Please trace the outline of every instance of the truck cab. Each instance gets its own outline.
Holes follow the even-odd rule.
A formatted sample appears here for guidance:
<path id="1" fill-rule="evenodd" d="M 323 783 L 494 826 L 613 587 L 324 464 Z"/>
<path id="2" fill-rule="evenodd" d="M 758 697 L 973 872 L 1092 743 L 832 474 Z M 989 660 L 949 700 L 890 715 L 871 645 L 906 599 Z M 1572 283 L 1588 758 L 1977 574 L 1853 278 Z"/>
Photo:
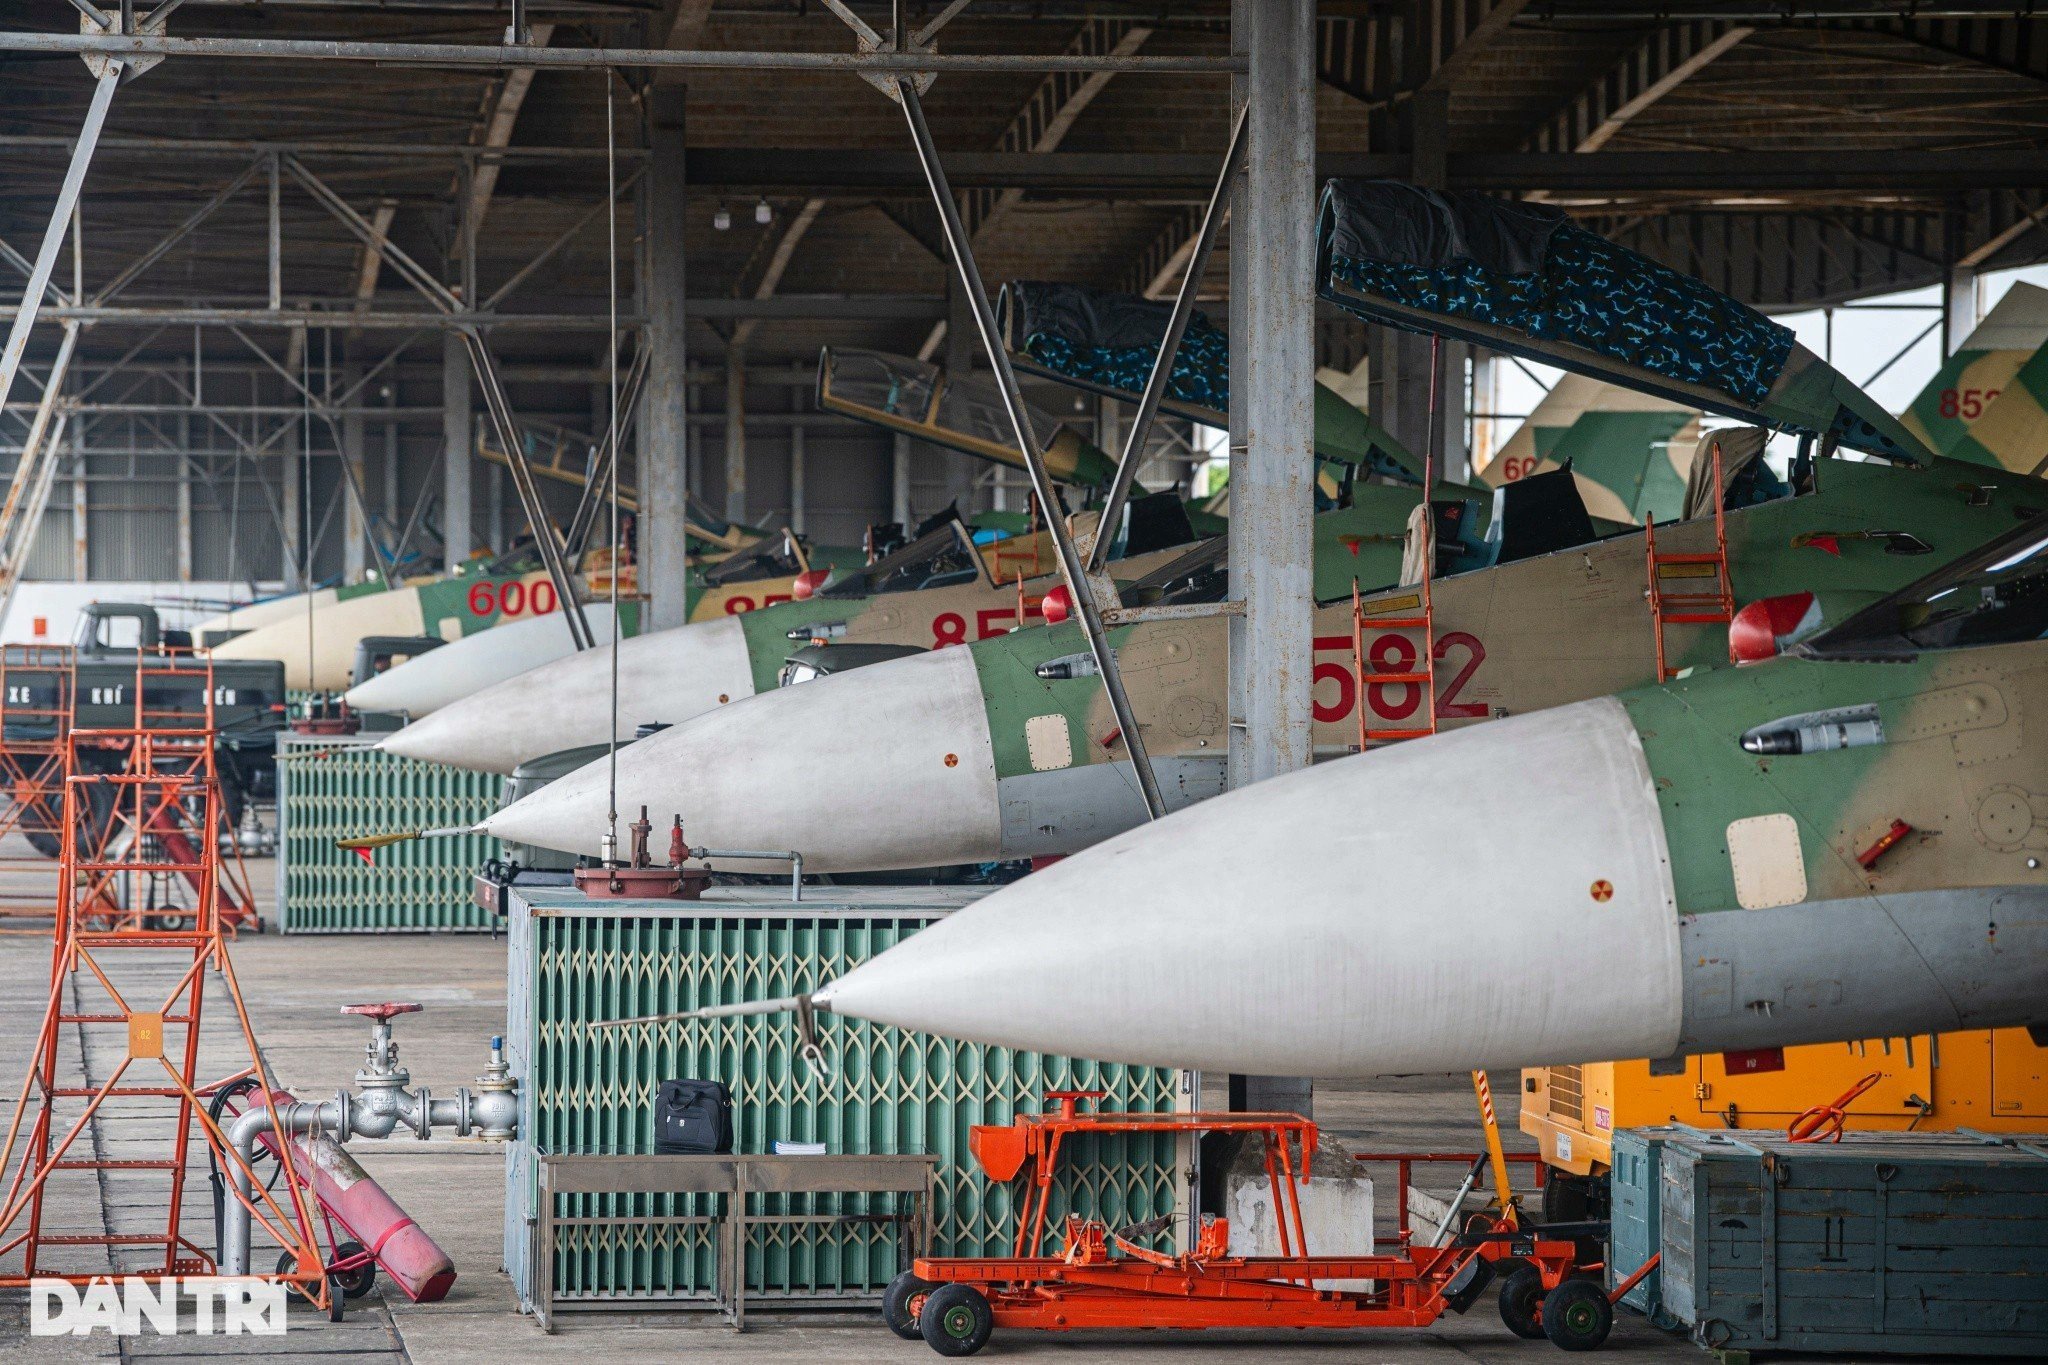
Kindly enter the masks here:
<path id="1" fill-rule="evenodd" d="M 141 604 L 92 602 L 81 609 L 74 631 L 73 644 L 81 658 L 98 659 L 134 658 L 138 653 L 158 653 L 168 649 L 190 649 L 192 642 L 189 632 L 164 630 L 156 608 Z"/>

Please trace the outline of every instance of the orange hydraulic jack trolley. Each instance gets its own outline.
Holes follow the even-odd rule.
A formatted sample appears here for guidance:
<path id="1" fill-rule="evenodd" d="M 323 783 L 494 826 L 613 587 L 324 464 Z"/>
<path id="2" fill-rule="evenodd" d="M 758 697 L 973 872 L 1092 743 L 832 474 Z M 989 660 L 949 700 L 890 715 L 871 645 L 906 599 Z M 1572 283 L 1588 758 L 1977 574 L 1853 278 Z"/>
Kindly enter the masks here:
<path id="1" fill-rule="evenodd" d="M 1576 1243 L 1568 1231 L 1518 1228 L 1512 1210 L 1480 1216 L 1442 1246 L 1413 1246 L 1404 1227 L 1398 1252 L 1381 1255 L 1309 1255 L 1299 1191 L 1317 1144 L 1317 1125 L 1297 1115 L 1274 1113 L 1081 1113 L 1078 1102 L 1102 1095 L 1094 1091 L 1050 1091 L 1054 1112 L 1019 1116 L 1011 1126 L 975 1126 L 969 1148 L 990 1176 L 1002 1182 L 1027 1172 L 1014 1253 L 1010 1257 L 919 1258 L 884 1293 L 884 1323 L 904 1339 L 921 1338 L 942 1355 L 967 1356 L 981 1349 L 997 1326 L 1007 1330 L 1422 1327 L 1472 1302 L 1495 1266 L 1513 1264 L 1538 1293 L 1541 1332 L 1568 1349 L 1587 1349 L 1604 1341 L 1613 1319 L 1609 1294 L 1576 1260 Z M 1225 1219 L 1203 1216 L 1191 1251 L 1174 1255 L 1138 1244 L 1165 1230 L 1166 1219 L 1112 1232 L 1103 1222 L 1068 1216 L 1059 1254 L 1040 1255 L 1061 1147 L 1072 1134 L 1238 1133 L 1263 1144 L 1266 1173 L 1274 1195 L 1279 1256 L 1231 1256 Z M 1318 1288 L 1326 1281 L 1371 1281 L 1369 1290 Z"/>

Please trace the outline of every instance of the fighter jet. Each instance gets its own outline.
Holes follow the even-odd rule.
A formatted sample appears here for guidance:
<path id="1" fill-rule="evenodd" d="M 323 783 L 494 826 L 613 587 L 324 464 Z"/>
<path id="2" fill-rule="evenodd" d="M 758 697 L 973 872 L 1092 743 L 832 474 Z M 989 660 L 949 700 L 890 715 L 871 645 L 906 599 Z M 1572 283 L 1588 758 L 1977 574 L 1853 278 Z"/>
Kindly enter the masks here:
<path id="1" fill-rule="evenodd" d="M 333 692 L 349 687 L 357 642 L 368 636 L 434 636 L 455 643 L 509 622 L 554 615 L 559 604 L 555 586 L 530 553 L 516 551 L 492 561 L 478 561 L 453 574 L 381 588 L 351 587 L 326 598 L 299 597 L 296 610 L 278 612 L 260 626 L 237 633 L 214 647 L 216 658 L 283 659 L 291 688 Z M 817 548 L 785 531 L 767 537 L 752 529 L 714 522 L 704 526 L 693 516 L 691 568 L 699 579 L 692 606 L 695 619 L 713 619 L 791 597 L 795 578 L 855 562 L 856 551 Z M 578 578 L 593 599 L 607 595 L 609 550 L 601 547 L 585 553 Z M 557 619 L 554 629 L 565 652 L 573 648 L 566 628 Z M 620 592 L 632 594 L 633 572 L 627 568 Z M 455 672 L 454 662 L 437 665 L 435 675 Z M 544 630 L 523 638 L 538 640 L 550 637 Z"/>
<path id="2" fill-rule="evenodd" d="M 2029 472 L 2025 467 L 2007 462 L 1972 431 L 2013 383 L 2020 370 L 2048 344 L 2048 289 L 2016 282 L 1939 369 L 1902 415 L 1902 424 L 1938 453 Z M 2001 439 L 1998 446 L 2020 452 L 2030 447 L 2009 446 Z M 2048 392 L 2048 385 L 2034 387 L 2037 396 Z M 2042 454 L 2038 441 L 2032 448 L 2035 460 Z"/>
<path id="3" fill-rule="evenodd" d="M 1623 524 L 1636 525 L 1660 515 L 1670 517 L 1682 509 L 1690 458 L 1700 438 L 1700 412 L 1660 396 L 1625 389 L 1577 374 L 1566 374 L 1547 392 L 1534 411 L 1478 472 L 1479 480 L 1490 488 L 1537 473 L 1570 467 L 1589 513 Z"/>
<path id="4" fill-rule="evenodd" d="M 818 1010 L 1019 1049 L 1234 1073 L 1352 1076 L 1780 1048 L 1792 1044 L 2048 1023 L 2048 736 L 2026 718 L 2048 701 L 2048 527 L 2020 526 L 1772 662 L 1720 670 L 1333 762 L 1222 796 L 1023 879 L 825 985 L 811 997 Z M 1447 839 L 1468 850 L 1476 833 L 1484 856 L 1445 858 Z"/>
<path id="5" fill-rule="evenodd" d="M 1316 751 L 1323 756 L 1597 696 L 1728 659 L 1732 639 L 1752 657 L 1770 654 L 1917 577 L 1933 555 L 1953 555 L 2048 507 L 2048 484 L 1930 457 L 1858 390 L 1734 301 L 1714 294 L 1710 308 L 1759 339 L 1764 356 L 1724 355 L 1721 363 L 1756 393 L 1791 390 L 1781 421 L 1806 437 L 1848 430 L 1903 465 L 1798 459 L 1789 487 L 1767 468 L 1761 428 L 1722 430 L 1707 437 L 1684 522 L 1656 529 L 1654 568 L 1645 530 L 1595 539 L 1571 478 L 1556 472 L 1506 484 L 1484 535 L 1471 532 L 1470 503 L 1440 505 L 1429 536 L 1417 526 L 1407 574 L 1373 580 L 1370 566 L 1318 557 L 1313 693 Z M 621 797 L 679 814 L 707 847 L 800 847 L 816 870 L 870 870 L 1069 854 L 1145 819 L 1128 758 L 1075 624 L 973 644 L 963 657 L 889 662 L 678 726 L 640 745 L 620 763 Z M 1227 747 L 1227 629 L 1213 617 L 1143 622 L 1111 632 L 1122 673 L 1169 807 L 1220 791 Z M 592 774 L 573 774 L 492 818 L 493 833 L 577 851 L 596 851 L 605 787 Z M 1182 575 L 1167 603 L 1217 602 L 1226 586 L 1215 565 Z M 1522 333 L 1494 340 L 1550 364 L 1564 359 L 1541 317 Z M 1427 608 L 1414 567 L 1434 564 Z M 1664 285 L 1674 296 L 1706 287 L 1672 278 Z M 1724 409 L 1754 400 L 1702 393 Z"/>
<path id="6" fill-rule="evenodd" d="M 627 738 L 645 721 L 677 722 L 773 688 L 792 641 L 827 640 L 940 648 L 995 636 L 1043 619 L 1040 601 L 1053 584 L 1054 559 L 1046 535 L 995 544 L 970 560 L 959 533 L 935 528 L 886 564 L 841 580 L 803 602 L 791 602 L 742 620 L 718 621 L 642 637 L 620 647 L 618 738 Z M 603 648 L 537 668 L 456 702 L 394 734 L 382 747 L 408 756 L 484 771 L 508 772 L 523 761 L 569 745 L 604 742 L 611 729 L 609 654 Z M 1369 581 L 1386 581 L 1398 570 L 1402 528 L 1419 500 L 1420 461 L 1357 409 L 1320 387 L 1317 402 L 1318 503 L 1352 514 L 1327 526 Z M 980 416 L 974 386 L 949 384 L 934 368 L 869 351 L 853 356 L 827 351 L 821 363 L 821 404 L 887 428 L 940 434 L 940 443 L 987 459 L 1022 460 Z M 1115 352 L 1069 348 L 1067 370 L 1037 362 L 1037 372 L 1077 384 L 1089 356 L 1088 386 L 1122 394 L 1098 362 L 1111 353 L 1119 374 L 1148 374 L 1165 328 L 1164 312 L 1142 300 L 1119 302 L 1144 323 L 1124 326 Z M 1195 537 L 1199 519 L 1164 495 L 1130 504 L 1119 573 L 1142 576 Z M 1227 401 L 1227 354 L 1210 340 L 1177 352 L 1167 402 L 1176 412 L 1227 425 L 1227 413 L 1207 404 Z M 1075 438 L 1054 435 L 1050 448 L 1082 479 L 1103 468 L 1108 456 Z M 1098 302 L 1102 297 L 1067 286 L 1012 285 L 1005 300 L 1039 295 Z M 1198 314 L 1189 337 L 1220 335 Z M 1005 307 L 1016 327 L 1027 314 L 1020 302 Z M 1041 415 L 1033 428 L 1056 433 L 1059 423 Z"/>
<path id="7" fill-rule="evenodd" d="M 1050 538 L 1044 532 L 978 546 L 962 519 L 949 512 L 904 547 L 798 600 L 626 639 L 618 647 L 618 738 L 627 739 L 645 722 L 675 723 L 775 687 L 776 676 L 794 642 L 818 639 L 941 647 L 992 636 L 1042 617 L 1042 597 L 1056 582 Z M 612 733 L 612 649 L 601 644 L 476 691 L 391 734 L 380 746 L 390 753 L 486 772 L 509 773 L 522 762 L 563 748 L 604 743 Z M 1131 501 L 1124 522 L 1122 572 L 1141 574 L 1184 549 L 1194 536 L 1179 499 L 1169 494 Z"/>

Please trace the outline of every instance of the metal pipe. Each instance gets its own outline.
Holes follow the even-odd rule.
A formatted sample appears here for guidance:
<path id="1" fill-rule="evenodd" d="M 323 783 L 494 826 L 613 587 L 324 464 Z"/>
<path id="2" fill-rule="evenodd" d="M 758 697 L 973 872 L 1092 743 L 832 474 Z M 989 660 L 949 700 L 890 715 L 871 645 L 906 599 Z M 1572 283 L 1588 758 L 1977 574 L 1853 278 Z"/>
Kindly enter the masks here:
<path id="1" fill-rule="evenodd" d="M 660 48 L 541 48 L 498 45 L 213 37 L 184 38 L 138 35 L 0 32 L 0 51 L 88 54 L 117 58 L 139 56 L 279 60 L 349 61 L 453 67 L 598 69 L 651 68 L 698 70 L 836 71 L 923 74 L 986 72 L 1227 75 L 1243 71 L 1242 59 L 1226 56 L 1094 56 L 1071 54 L 945 54 L 925 52 L 785 52 L 676 50 Z"/>
<path id="2" fill-rule="evenodd" d="M 333 308 L 248 308 L 178 305 L 162 306 L 67 306 L 35 310 L 43 320 L 181 325 L 245 325 L 338 327 L 354 329 L 494 329 L 607 330 L 611 323 L 605 314 L 500 314 L 488 312 L 350 311 L 352 304 L 337 299 Z M 622 314 L 619 326 L 637 328 L 645 325 L 645 317 Z M 23 310 L 19 305 L 0 306 L 0 317 L 20 318 Z M 878 316 L 890 316 L 888 306 L 901 302 L 890 296 L 878 301 Z M 848 312 L 846 308 L 835 308 L 825 314 Z"/>
<path id="3" fill-rule="evenodd" d="M 1178 348 L 1185 334 L 1208 259 L 1227 207 L 1231 184 L 1242 160 L 1250 107 L 1247 102 L 1236 118 L 1224 162 L 1205 209 L 1158 353 L 1146 383 L 1101 511 L 1098 534 L 1088 560 L 1089 573 L 1102 573 L 1117 520 L 1122 513 L 1160 403 L 1169 382 Z"/>
<path id="4" fill-rule="evenodd" d="M 1000 337 L 996 318 L 913 83 L 899 76 L 896 85 L 925 177 L 943 226 L 954 263 L 994 372 L 1010 423 L 1053 538 L 1059 564 L 1101 674 L 1111 708 L 1123 736 L 1150 818 L 1159 819 L 1166 811 L 1113 651 L 1107 641 L 1093 587 L 1065 521 L 1058 513 L 1060 503 L 1032 427 L 1010 356 Z"/>
<path id="5" fill-rule="evenodd" d="M 799 850 L 720 850 L 700 848 L 692 848 L 688 851 L 691 858 L 702 859 L 729 859 L 771 861 L 786 861 L 792 864 L 792 902 L 801 902 L 801 881 L 804 858 Z"/>

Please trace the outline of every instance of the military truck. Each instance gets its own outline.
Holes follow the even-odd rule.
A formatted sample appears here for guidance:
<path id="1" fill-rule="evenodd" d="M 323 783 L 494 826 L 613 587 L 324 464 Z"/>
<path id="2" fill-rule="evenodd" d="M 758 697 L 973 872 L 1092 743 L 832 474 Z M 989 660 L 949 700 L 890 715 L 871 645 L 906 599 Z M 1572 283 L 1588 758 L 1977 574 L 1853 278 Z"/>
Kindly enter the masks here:
<path id="1" fill-rule="evenodd" d="M 131 729 L 138 724 L 136 690 L 140 676 L 144 704 L 141 723 L 160 729 L 199 729 L 208 723 L 207 662 L 192 655 L 190 633 L 165 629 L 155 608 L 139 604 L 91 603 L 81 611 L 74 635 L 72 726 L 80 731 Z M 238 660 L 217 662 L 212 668 L 212 722 L 217 735 L 216 763 L 223 794 L 223 819 L 228 829 L 239 829 L 251 801 L 273 800 L 276 792 L 275 735 L 285 724 L 284 666 L 277 661 Z M 64 669 L 47 651 L 10 649 L 5 670 L 6 702 L 5 740 L 18 742 L 63 739 L 53 715 L 65 684 Z M 124 762 L 117 742 L 88 748 L 83 762 L 96 770 L 116 771 Z M 30 833 L 30 843 L 47 856 L 57 856 L 60 843 L 54 833 Z M 156 672 L 138 673 L 138 667 L 190 672 L 190 679 Z"/>

